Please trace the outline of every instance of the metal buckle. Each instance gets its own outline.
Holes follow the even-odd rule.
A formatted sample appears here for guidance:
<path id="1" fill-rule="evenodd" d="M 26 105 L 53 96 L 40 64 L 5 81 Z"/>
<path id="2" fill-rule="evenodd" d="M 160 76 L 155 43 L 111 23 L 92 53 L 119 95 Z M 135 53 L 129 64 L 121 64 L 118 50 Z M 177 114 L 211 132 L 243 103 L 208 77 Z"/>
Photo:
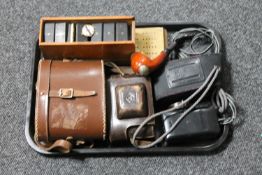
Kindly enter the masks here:
<path id="1" fill-rule="evenodd" d="M 59 97 L 64 98 L 73 98 L 73 94 L 74 92 L 73 88 L 61 88 L 59 91 Z"/>

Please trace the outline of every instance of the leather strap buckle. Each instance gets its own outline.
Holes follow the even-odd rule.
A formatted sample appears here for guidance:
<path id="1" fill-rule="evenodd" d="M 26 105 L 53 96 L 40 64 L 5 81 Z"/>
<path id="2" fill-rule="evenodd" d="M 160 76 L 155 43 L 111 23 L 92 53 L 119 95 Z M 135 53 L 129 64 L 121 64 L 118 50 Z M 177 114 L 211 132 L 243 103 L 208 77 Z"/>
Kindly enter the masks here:
<path id="1" fill-rule="evenodd" d="M 62 88 L 60 89 L 59 90 L 59 97 L 62 98 L 73 98 L 74 91 L 73 88 Z"/>

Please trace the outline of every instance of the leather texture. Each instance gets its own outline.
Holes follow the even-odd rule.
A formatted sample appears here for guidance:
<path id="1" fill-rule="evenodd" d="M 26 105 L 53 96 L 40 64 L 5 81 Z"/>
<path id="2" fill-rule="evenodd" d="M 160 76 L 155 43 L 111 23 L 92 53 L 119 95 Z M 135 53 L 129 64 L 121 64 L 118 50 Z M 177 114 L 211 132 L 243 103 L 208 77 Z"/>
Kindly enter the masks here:
<path id="1" fill-rule="evenodd" d="M 151 82 L 149 78 L 142 77 L 138 76 L 130 76 L 112 75 L 108 80 L 108 85 L 107 89 L 109 97 L 108 106 L 108 111 L 110 118 L 110 128 L 109 139 L 111 143 L 128 143 L 134 132 L 137 127 L 144 121 L 146 117 L 153 114 L 154 112 L 152 96 L 152 91 Z M 154 120 L 145 127 L 141 133 L 137 138 L 142 141 L 149 140 L 155 137 L 154 126 Z"/>
<path id="2" fill-rule="evenodd" d="M 36 96 L 35 138 L 38 143 L 43 142 L 47 145 L 61 139 L 65 140 L 69 137 L 76 141 L 104 140 L 106 136 L 106 126 L 105 93 L 104 65 L 103 61 L 75 61 L 67 62 L 51 60 L 40 60 L 38 70 L 38 78 L 36 88 L 37 93 Z M 69 143 L 64 142 L 66 147 L 70 148 Z M 61 142 L 59 142 L 58 147 L 61 146 Z"/>

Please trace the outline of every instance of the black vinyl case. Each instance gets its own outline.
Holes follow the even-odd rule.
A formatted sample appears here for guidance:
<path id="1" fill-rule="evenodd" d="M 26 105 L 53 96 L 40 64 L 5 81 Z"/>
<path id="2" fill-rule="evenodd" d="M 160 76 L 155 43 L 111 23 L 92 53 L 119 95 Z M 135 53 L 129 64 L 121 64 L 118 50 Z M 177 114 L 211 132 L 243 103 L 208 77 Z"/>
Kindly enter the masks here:
<path id="1" fill-rule="evenodd" d="M 162 104 L 169 105 L 175 102 L 183 99 L 189 95 L 201 86 L 215 65 L 221 67 L 222 54 L 211 54 L 207 55 L 202 55 L 190 58 L 184 59 L 169 60 L 169 61 L 165 63 L 164 69 L 160 69 L 153 75 L 154 93 L 155 99 L 158 104 Z M 221 87 L 221 76 L 219 76 L 216 81 L 216 87 Z"/>
<path id="2" fill-rule="evenodd" d="M 35 105 L 35 86 L 37 77 L 38 63 L 41 57 L 41 52 L 37 41 L 35 47 L 35 54 L 32 58 L 31 73 L 30 80 L 30 84 L 28 92 L 27 109 L 25 127 L 25 133 L 26 139 L 31 148 L 35 150 L 35 151 L 44 155 L 57 156 L 84 155 L 95 155 L 99 156 L 120 155 L 166 155 L 189 154 L 199 154 L 216 153 L 222 150 L 227 144 L 231 137 L 232 133 L 232 129 L 231 125 L 220 125 L 221 131 L 219 137 L 208 140 L 196 142 L 180 144 L 181 143 L 174 144 L 171 146 L 157 146 L 152 148 L 146 149 L 137 149 L 130 145 L 128 146 L 120 146 L 116 147 L 112 146 L 109 142 L 102 143 L 93 148 L 74 148 L 69 154 L 65 154 L 57 152 L 48 152 L 41 149 L 35 144 L 34 139 L 34 127 Z M 135 27 L 164 27 L 168 33 L 172 33 L 184 28 L 191 27 L 208 27 L 200 24 L 192 23 L 138 23 Z M 223 46 L 220 52 L 220 56 L 224 58 Z M 218 38 L 220 44 L 222 44 L 221 38 Z"/>
<path id="3" fill-rule="evenodd" d="M 180 142 L 187 143 L 198 142 L 202 140 L 211 139 L 215 139 L 220 134 L 221 130 L 218 120 L 218 114 L 217 110 L 211 102 L 203 102 L 199 104 L 198 104 L 195 109 L 194 109 L 178 124 L 176 128 L 171 131 L 166 137 L 165 141 L 167 146 L 168 145 L 174 145 Z M 183 113 L 185 109 L 181 109 L 173 112 L 163 114 L 162 117 L 164 127 L 164 131 L 167 132 L 182 114 Z"/>

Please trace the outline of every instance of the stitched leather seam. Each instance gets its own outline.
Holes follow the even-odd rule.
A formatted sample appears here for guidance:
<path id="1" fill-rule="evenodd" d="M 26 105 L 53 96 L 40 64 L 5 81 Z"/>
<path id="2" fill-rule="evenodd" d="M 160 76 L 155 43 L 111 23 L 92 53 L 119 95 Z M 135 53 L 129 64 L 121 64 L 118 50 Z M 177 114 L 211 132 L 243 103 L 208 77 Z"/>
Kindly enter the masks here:
<path id="1" fill-rule="evenodd" d="M 42 64 L 41 65 L 42 60 L 42 58 L 39 62 L 38 70 L 40 70 L 40 71 L 38 71 L 37 79 L 36 92 L 37 96 L 35 113 L 35 131 L 34 138 L 36 143 L 38 143 L 39 142 L 38 137 L 38 132 L 39 134 L 38 128 L 39 130 L 38 125 L 39 109 L 39 92 L 40 94 L 39 89 L 40 78 L 41 76 L 40 77 L 41 72 L 41 68 Z"/>
<path id="2" fill-rule="evenodd" d="M 46 99 L 47 97 L 46 106 L 47 104 L 46 111 L 47 109 L 46 114 L 47 114 L 46 119 L 46 138 L 49 143 L 49 99 L 50 101 L 49 97 L 50 85 L 51 81 L 50 83 L 51 79 L 51 74 L 52 64 L 52 60 L 49 60 L 48 71 L 48 84 L 47 95 Z"/>
<path id="3" fill-rule="evenodd" d="M 105 93 L 105 77 L 104 72 L 105 74 L 104 69 L 104 62 L 105 61 L 101 60 L 102 70 L 101 68 L 103 83 L 103 87 L 102 102 L 102 106 L 103 110 L 102 108 L 103 118 L 103 140 L 105 140 L 106 136 L 106 115 L 105 117 L 106 113 L 106 107 L 105 102 L 106 98 Z"/>

